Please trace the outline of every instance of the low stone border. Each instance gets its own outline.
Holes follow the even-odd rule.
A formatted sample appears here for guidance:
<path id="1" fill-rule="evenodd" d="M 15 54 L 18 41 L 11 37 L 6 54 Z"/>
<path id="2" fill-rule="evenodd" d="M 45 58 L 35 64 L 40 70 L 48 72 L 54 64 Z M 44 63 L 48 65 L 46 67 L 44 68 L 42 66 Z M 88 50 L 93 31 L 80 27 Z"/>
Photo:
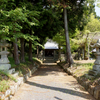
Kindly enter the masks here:
<path id="1" fill-rule="evenodd" d="M 59 63 L 57 64 L 62 67 L 64 70 L 66 72 L 76 78 L 79 83 L 93 96 L 96 100 L 100 100 L 100 78 L 94 82 L 86 81 L 81 78 L 74 75 L 72 71 L 68 68 L 64 68 L 64 65 L 63 65 Z M 93 86 L 93 84 L 94 84 L 94 85 Z"/>
<path id="2" fill-rule="evenodd" d="M 0 93 L 0 100 L 11 100 L 12 96 L 14 96 L 14 95 L 22 84 L 28 80 L 28 78 L 30 78 L 35 71 L 40 67 L 40 63 L 36 64 L 38 63 L 34 63 L 35 68 L 34 66 L 33 69 L 26 74 L 22 77 L 17 78 L 17 82 L 13 85 L 12 84 L 8 90 L 7 89 L 5 93 Z"/>

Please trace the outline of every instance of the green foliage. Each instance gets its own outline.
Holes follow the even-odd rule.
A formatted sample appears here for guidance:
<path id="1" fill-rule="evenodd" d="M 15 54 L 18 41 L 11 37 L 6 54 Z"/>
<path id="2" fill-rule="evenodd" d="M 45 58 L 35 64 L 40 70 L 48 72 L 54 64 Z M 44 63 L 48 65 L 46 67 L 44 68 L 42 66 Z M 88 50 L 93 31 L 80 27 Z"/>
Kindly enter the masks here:
<path id="1" fill-rule="evenodd" d="M 13 57 L 8 57 L 9 60 L 12 68 L 14 68 L 16 66 L 14 61 Z"/>
<path id="2" fill-rule="evenodd" d="M 39 26 L 36 26 L 34 30 L 34 34 L 40 38 L 40 43 L 43 43 L 45 41 L 46 37 L 52 38 L 54 35 L 62 29 L 62 21 L 60 19 L 59 13 L 54 11 L 52 10 L 54 9 L 50 9 L 46 10 L 48 9 L 43 9 L 43 11 L 41 11 L 39 19 L 38 19 L 40 23 L 39 22 Z"/>
<path id="3" fill-rule="evenodd" d="M 98 4 L 96 6 L 100 8 L 100 0 L 96 0 L 96 4 Z"/>
<path id="4" fill-rule="evenodd" d="M 80 35 L 80 30 L 79 32 L 78 28 L 76 28 L 75 33 L 71 36 L 70 37 L 70 42 L 71 50 L 72 52 L 76 52 L 80 46 L 81 44 L 81 47 L 83 43 L 84 45 L 85 40 L 82 35 L 81 33 Z"/>
<path id="5" fill-rule="evenodd" d="M 82 1 L 78 4 L 77 0 L 72 1 L 70 0 L 65 2 L 64 0 L 60 0 L 59 4 L 57 1 L 58 0 L 50 0 L 48 1 L 53 1 L 53 3 L 51 2 L 39 0 L 40 1 L 34 0 L 35 1 L 29 0 L 5 0 L 1 0 L 0 3 L 1 3 L 0 10 L 0 34 L 2 39 L 10 41 L 15 41 L 16 37 L 19 42 L 20 37 L 21 38 L 23 38 L 28 42 L 30 39 L 34 45 L 33 48 L 33 49 L 35 48 L 36 50 L 36 45 L 38 45 L 42 47 L 42 45 L 41 45 L 45 40 L 46 37 L 52 38 L 55 34 L 60 33 L 60 32 L 63 28 L 63 7 L 67 8 L 68 18 L 69 28 L 70 38 L 73 38 L 77 36 L 79 34 L 74 34 L 75 32 L 76 27 L 82 30 L 84 26 L 87 22 L 86 16 L 88 16 L 94 9 L 93 10 L 94 4 L 94 0 L 80 0 Z M 72 41 L 71 44 L 71 48 L 73 48 L 72 52 L 73 51 L 78 47 L 76 45 L 75 47 Z M 60 40 L 63 41 L 63 39 L 64 35 L 59 38 L 63 38 Z M 65 42 L 61 42 L 62 45 L 65 45 Z M 66 46 L 62 47 L 65 48 L 65 47 Z M 88 7 L 87 5 L 88 3 Z M 41 44 L 39 44 L 40 42 Z"/>
<path id="6" fill-rule="evenodd" d="M 100 8 L 100 3 L 98 3 L 97 6 L 98 7 Z"/>
<path id="7" fill-rule="evenodd" d="M 54 36 L 52 40 L 56 42 L 57 44 L 58 42 L 58 46 L 61 50 L 61 51 L 66 52 L 66 48 L 65 50 L 66 46 L 66 42 L 65 38 L 64 29 L 62 30 Z M 61 49 L 61 48 L 62 48 L 63 49 Z"/>
<path id="8" fill-rule="evenodd" d="M 33 18 L 31 14 L 35 12 L 32 11 L 32 12 L 28 10 L 27 11 L 24 7 L 23 9 L 21 8 L 16 8 L 16 9 L 8 11 L 2 11 L 1 14 L 5 17 L 5 21 L 6 21 L 2 26 L 1 24 L 1 29 L 2 29 L 0 33 L 1 34 L 5 34 L 2 38 L 7 40 L 14 41 L 16 37 L 17 38 L 22 38 L 20 37 L 27 39 L 25 40 L 31 39 L 33 42 L 35 38 L 36 40 L 37 38 L 38 37 L 31 36 L 28 34 L 24 34 L 20 31 L 24 28 L 21 24 L 27 23 L 29 27 L 34 26 L 32 25 L 36 25 L 38 24 L 34 23 L 38 21 L 34 18 Z M 29 21 L 28 19 L 30 17 L 34 20 Z M 16 33 L 18 34 L 15 34 Z"/>
<path id="9" fill-rule="evenodd" d="M 86 26 L 85 26 L 83 31 L 79 31 L 77 28 L 76 31 L 74 35 L 71 36 L 75 38 L 73 38 L 71 39 L 72 43 L 71 41 L 71 46 L 72 50 L 76 49 L 77 50 L 79 46 L 80 48 L 85 46 L 86 51 L 87 49 L 87 42 L 91 43 L 92 41 L 92 44 L 94 40 L 93 39 L 94 36 L 98 34 L 95 33 L 98 33 L 100 30 L 100 20 L 96 18 L 95 17 L 93 13 L 92 13 L 89 18 L 89 20 Z"/>
<path id="10" fill-rule="evenodd" d="M 79 49 L 78 41 L 75 39 L 70 39 L 71 52 L 73 52 L 77 51 L 78 47 Z"/>
<path id="11" fill-rule="evenodd" d="M 39 12 L 37 12 L 37 11 L 33 9 L 33 4 L 29 2 L 26 0 L 25 2 L 21 1 L 19 2 L 18 0 L 17 4 L 15 1 L 17 0 L 3 0 L 5 1 L 0 1 L 2 5 L 0 12 L 0 33 L 1 37 L 0 38 L 6 40 L 11 41 L 15 41 L 16 37 L 17 39 L 22 38 L 23 38 L 28 41 L 31 40 L 35 45 L 35 42 L 37 46 L 38 40 L 39 40 L 37 36 L 34 36 L 34 32 L 32 27 L 35 26 L 36 26 L 40 23 L 39 22 L 36 17 L 39 16 Z M 30 30 L 31 32 L 33 34 L 30 34 Z M 24 29 L 25 31 L 25 32 L 23 31 Z M 31 9 L 30 7 L 31 5 Z"/>
<path id="12" fill-rule="evenodd" d="M 67 43 L 63 43 L 65 42 L 65 38 L 64 29 L 62 30 L 53 37 L 53 40 L 57 42 L 58 44 L 62 45 L 62 46 L 66 44 Z"/>
<path id="13" fill-rule="evenodd" d="M 96 18 L 94 18 L 96 17 L 92 14 L 91 13 L 90 20 L 87 25 L 88 26 L 86 26 L 89 31 L 92 32 L 100 31 L 100 20 Z"/>

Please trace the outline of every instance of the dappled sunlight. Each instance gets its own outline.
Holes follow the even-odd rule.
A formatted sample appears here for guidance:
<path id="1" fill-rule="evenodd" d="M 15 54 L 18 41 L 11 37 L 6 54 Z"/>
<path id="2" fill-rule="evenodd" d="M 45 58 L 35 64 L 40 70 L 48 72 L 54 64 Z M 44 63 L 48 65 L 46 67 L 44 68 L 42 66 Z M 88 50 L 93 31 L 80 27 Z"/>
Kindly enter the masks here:
<path id="1" fill-rule="evenodd" d="M 27 99 L 25 98 L 28 94 L 29 95 L 31 96 L 28 98 L 32 98 L 32 100 L 33 100 L 33 98 L 36 100 L 73 100 L 74 97 L 74 100 L 94 100 L 96 99 L 92 99 L 94 98 L 88 94 L 89 93 L 82 89 L 81 86 L 77 83 L 76 79 L 64 72 L 62 68 L 59 66 L 44 66 L 46 65 L 42 66 L 32 75 L 34 76 L 31 76 L 20 90 L 19 94 L 23 96 L 21 97 L 24 98 L 25 99 L 18 99 L 18 100 L 22 100 Z"/>

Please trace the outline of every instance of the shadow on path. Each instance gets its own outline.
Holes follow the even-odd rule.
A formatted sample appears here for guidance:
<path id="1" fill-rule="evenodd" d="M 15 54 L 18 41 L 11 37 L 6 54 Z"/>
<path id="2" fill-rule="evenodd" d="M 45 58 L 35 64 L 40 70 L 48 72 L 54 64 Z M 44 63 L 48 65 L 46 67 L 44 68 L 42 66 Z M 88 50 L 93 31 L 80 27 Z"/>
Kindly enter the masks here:
<path id="1" fill-rule="evenodd" d="M 63 72 L 65 76 L 67 76 L 67 72 L 66 74 L 63 69 L 59 66 L 55 65 L 51 66 L 53 65 L 42 65 L 39 69 L 38 67 L 38 71 L 35 72 L 32 76 L 32 77 L 37 76 L 42 76 L 53 75 L 58 76 L 59 71 L 60 72 Z"/>
<path id="2" fill-rule="evenodd" d="M 54 98 L 58 100 L 64 100 L 55 96 Z"/>
<path id="3" fill-rule="evenodd" d="M 48 89 L 61 92 L 68 94 L 77 96 L 91 100 L 95 100 L 96 99 L 91 99 L 88 94 L 81 92 L 69 89 L 62 88 L 49 86 L 44 85 L 33 82 L 27 81 L 26 85 L 27 84 L 32 85 L 38 87 L 46 89 Z M 60 99 L 59 98 L 59 100 L 60 100 Z"/>

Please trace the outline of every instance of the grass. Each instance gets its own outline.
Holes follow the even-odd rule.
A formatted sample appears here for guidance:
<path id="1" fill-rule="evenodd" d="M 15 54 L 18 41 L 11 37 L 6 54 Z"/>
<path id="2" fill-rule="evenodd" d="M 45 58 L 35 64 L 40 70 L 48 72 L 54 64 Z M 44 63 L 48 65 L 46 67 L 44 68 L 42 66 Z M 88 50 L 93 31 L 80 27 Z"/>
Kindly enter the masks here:
<path id="1" fill-rule="evenodd" d="M 88 61 L 84 60 L 86 61 L 80 60 L 82 61 L 75 61 L 75 64 L 74 62 L 73 67 L 69 67 L 70 68 L 69 69 L 73 74 L 75 77 L 80 78 L 81 78 L 81 79 L 84 83 L 86 81 L 93 85 L 97 85 L 100 84 L 100 74 L 98 74 L 94 76 L 89 76 L 89 71 L 93 69 L 93 64 L 94 66 L 93 62 L 94 64 L 94 60 L 89 61 L 87 60 Z M 65 62 L 63 63 L 59 63 L 62 64 L 62 65 L 65 69 L 68 68 L 68 66 L 64 66 L 67 65 Z"/>
<path id="2" fill-rule="evenodd" d="M 26 73 L 28 72 L 34 67 L 32 62 L 30 63 L 31 62 L 28 62 L 24 63 L 20 63 L 20 65 L 15 66 L 16 71 L 19 71 L 19 75 L 21 76 Z"/>
<path id="3" fill-rule="evenodd" d="M 12 80 L 16 82 L 17 82 L 15 78 L 11 75 L 2 71 L 0 71 L 0 92 L 5 92 L 9 87 L 9 81 Z"/>
<path id="4" fill-rule="evenodd" d="M 73 67 L 77 67 L 75 68 L 77 69 L 71 68 L 75 70 L 73 70 L 74 75 L 78 77 L 83 78 L 92 82 L 98 79 L 99 77 L 100 79 L 100 74 L 98 74 L 95 76 L 90 78 L 86 76 L 88 75 L 90 70 L 92 70 L 94 64 L 92 63 L 75 63 L 77 64 Z"/>
<path id="5" fill-rule="evenodd" d="M 9 81 L 5 80 L 1 80 L 3 81 L 0 81 L 0 91 L 3 92 L 5 92 L 8 88 L 9 90 L 10 85 L 9 87 Z"/>
<path id="6" fill-rule="evenodd" d="M 25 58 L 25 63 L 20 63 L 19 65 L 15 65 L 14 59 L 11 57 L 9 57 L 10 63 L 12 68 L 16 68 L 14 69 L 19 72 L 19 76 L 24 76 L 22 75 L 30 71 L 34 66 L 33 67 L 33 62 L 28 61 L 28 57 Z M 34 59 L 32 60 L 36 62 L 38 60 L 36 58 L 32 58 Z"/>
<path id="7" fill-rule="evenodd" d="M 76 76 L 83 76 L 83 75 L 88 73 L 88 71 L 92 69 L 93 63 L 83 63 L 85 64 L 76 63 L 75 67 L 76 65 L 77 68 L 73 71 Z"/>
<path id="8" fill-rule="evenodd" d="M 78 69 L 83 70 L 81 69 L 87 70 L 87 71 L 92 69 L 93 64 L 91 63 L 86 63 L 84 64 L 76 64 L 77 68 Z"/>

